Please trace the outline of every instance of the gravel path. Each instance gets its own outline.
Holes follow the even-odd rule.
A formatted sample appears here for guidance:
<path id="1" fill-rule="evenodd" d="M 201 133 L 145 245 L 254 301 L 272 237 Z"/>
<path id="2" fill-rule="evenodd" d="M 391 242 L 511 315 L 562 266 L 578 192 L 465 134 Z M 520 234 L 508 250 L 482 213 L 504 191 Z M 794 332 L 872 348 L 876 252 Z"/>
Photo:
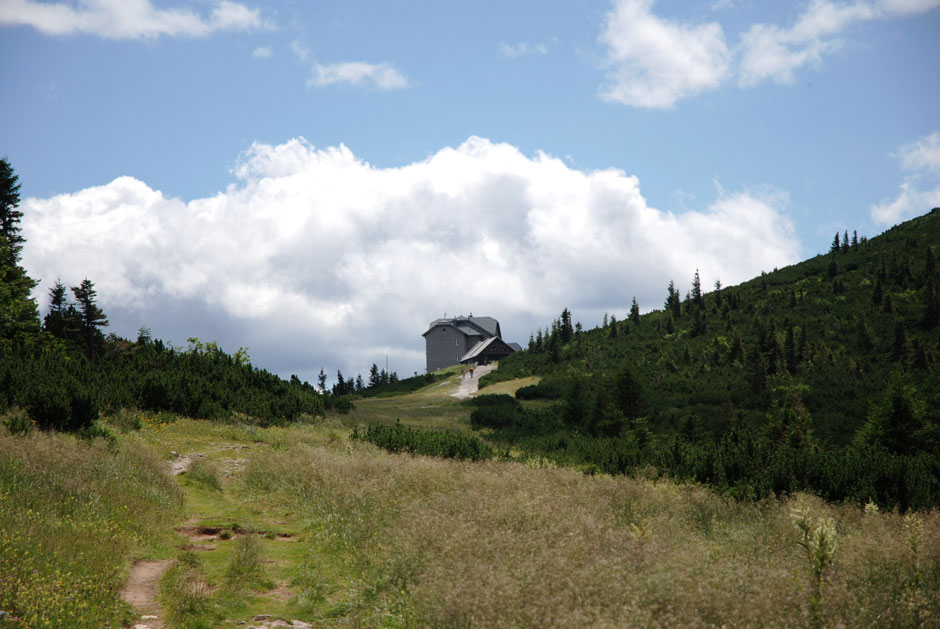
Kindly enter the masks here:
<path id="1" fill-rule="evenodd" d="M 159 581 L 171 563 L 170 559 L 160 561 L 139 561 L 132 566 L 131 573 L 121 597 L 141 615 L 141 622 L 133 625 L 134 629 L 164 629 L 165 625 L 160 617 L 162 610 L 157 600 Z"/>
<path id="2" fill-rule="evenodd" d="M 479 385 L 479 378 L 494 370 L 497 366 L 494 364 L 476 367 L 471 378 L 469 371 L 461 378 L 459 378 L 459 386 L 456 392 L 450 395 L 459 399 L 465 399 L 470 397 L 478 391 Z"/>

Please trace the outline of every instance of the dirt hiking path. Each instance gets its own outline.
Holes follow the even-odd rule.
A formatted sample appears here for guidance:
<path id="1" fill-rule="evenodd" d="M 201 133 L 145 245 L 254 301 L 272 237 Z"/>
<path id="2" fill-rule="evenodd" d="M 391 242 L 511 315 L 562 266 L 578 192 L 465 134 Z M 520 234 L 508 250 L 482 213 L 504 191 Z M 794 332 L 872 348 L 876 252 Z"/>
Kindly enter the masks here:
<path id="1" fill-rule="evenodd" d="M 496 368 L 495 364 L 476 367 L 471 378 L 469 370 L 464 377 L 458 378 L 459 382 L 459 386 L 456 392 L 452 393 L 451 396 L 461 399 L 465 399 L 470 397 L 478 391 L 479 385 L 479 378 L 491 372 Z"/>
<path id="2" fill-rule="evenodd" d="M 130 576 L 121 597 L 141 615 L 141 622 L 133 625 L 133 629 L 164 629 L 165 625 L 161 618 L 162 610 L 157 600 L 159 581 L 171 563 L 171 559 L 159 561 L 139 561 L 132 566 Z"/>

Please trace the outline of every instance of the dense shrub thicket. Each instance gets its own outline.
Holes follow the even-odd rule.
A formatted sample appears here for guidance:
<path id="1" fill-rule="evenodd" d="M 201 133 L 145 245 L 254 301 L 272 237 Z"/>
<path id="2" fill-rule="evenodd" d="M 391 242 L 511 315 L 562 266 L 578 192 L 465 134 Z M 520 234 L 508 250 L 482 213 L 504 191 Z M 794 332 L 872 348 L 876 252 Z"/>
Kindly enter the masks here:
<path id="1" fill-rule="evenodd" d="M 112 339 L 100 356 L 91 358 L 51 346 L 38 349 L 22 346 L 0 350 L 0 408 L 18 406 L 25 409 L 41 428 L 76 430 L 91 424 L 100 412 L 124 408 L 142 408 L 155 411 L 167 411 L 195 418 L 226 419 L 237 413 L 246 420 L 266 425 L 292 421 L 304 414 L 316 415 L 324 413 L 321 397 L 312 385 L 297 380 L 285 381 L 275 375 L 242 362 L 216 348 L 182 350 L 164 347 L 161 342 L 133 343 Z"/>
<path id="2" fill-rule="evenodd" d="M 407 452 L 414 455 L 424 455 L 459 459 L 480 460 L 492 458 L 493 450 L 479 438 L 447 432 L 414 428 L 397 423 L 393 425 L 372 423 L 361 433 L 357 427 L 352 434 L 353 439 L 371 442 L 391 452 Z"/>
<path id="3" fill-rule="evenodd" d="M 662 308 L 640 316 L 636 301 L 624 317 L 605 316 L 602 326 L 585 332 L 566 309 L 550 328 L 532 335 L 528 350 L 505 358 L 480 384 L 539 374 L 541 383 L 518 390 L 518 400 L 555 400 L 551 408 L 518 406 L 474 411 L 473 425 L 494 428 L 493 439 L 572 461 L 590 463 L 608 472 L 626 472 L 649 465 L 674 476 L 710 483 L 744 496 L 807 490 L 835 500 L 876 501 L 883 506 L 923 507 L 940 503 L 940 265 L 940 208 L 871 239 L 840 233 L 828 253 L 729 288 L 716 281 L 714 291 L 705 294 L 697 271 L 684 300 L 671 282 Z"/>

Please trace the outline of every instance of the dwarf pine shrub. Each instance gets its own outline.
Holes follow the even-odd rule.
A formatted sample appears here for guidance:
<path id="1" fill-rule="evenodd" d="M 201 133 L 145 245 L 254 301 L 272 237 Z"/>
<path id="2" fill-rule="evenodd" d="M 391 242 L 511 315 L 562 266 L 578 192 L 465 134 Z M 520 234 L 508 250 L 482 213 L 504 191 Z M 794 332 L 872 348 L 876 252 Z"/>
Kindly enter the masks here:
<path id="1" fill-rule="evenodd" d="M 392 426 L 375 423 L 369 425 L 364 433 L 355 428 L 351 438 L 355 440 L 369 441 L 391 452 L 406 452 L 416 455 L 437 456 L 447 458 L 478 460 L 493 458 L 493 449 L 479 438 L 434 430 L 426 430 L 409 427 L 399 422 Z"/>

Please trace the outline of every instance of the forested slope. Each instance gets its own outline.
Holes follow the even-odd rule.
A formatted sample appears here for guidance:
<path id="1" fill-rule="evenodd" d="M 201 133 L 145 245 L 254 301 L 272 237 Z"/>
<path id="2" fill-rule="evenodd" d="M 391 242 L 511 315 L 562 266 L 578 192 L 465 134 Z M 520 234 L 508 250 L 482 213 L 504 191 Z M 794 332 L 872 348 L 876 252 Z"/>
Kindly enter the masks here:
<path id="1" fill-rule="evenodd" d="M 637 309 L 587 332 L 572 324 L 567 308 L 550 328 L 533 336 L 528 350 L 504 359 L 489 381 L 542 374 L 540 385 L 518 391 L 520 399 L 544 398 L 558 400 L 547 412 L 506 404 L 503 416 L 490 411 L 476 411 L 477 425 L 496 428 L 495 438 L 615 471 L 628 471 L 642 464 L 753 495 L 807 488 L 834 499 L 876 500 L 889 505 L 940 504 L 940 269 L 940 208 L 870 239 L 838 234 L 829 253 L 760 276 L 737 286 L 703 291 L 696 271 L 684 300 L 673 283 L 667 287 L 663 309 L 640 315 Z"/>

